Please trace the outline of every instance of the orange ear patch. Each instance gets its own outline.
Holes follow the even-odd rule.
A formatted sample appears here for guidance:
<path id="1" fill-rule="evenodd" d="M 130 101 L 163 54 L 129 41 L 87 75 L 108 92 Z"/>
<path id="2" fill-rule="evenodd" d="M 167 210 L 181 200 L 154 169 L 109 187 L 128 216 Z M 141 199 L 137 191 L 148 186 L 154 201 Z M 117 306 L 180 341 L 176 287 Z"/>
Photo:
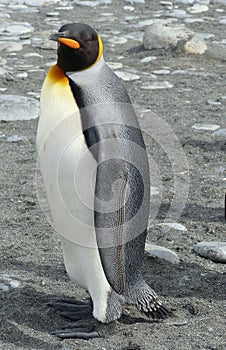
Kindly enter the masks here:
<path id="1" fill-rule="evenodd" d="M 76 41 L 72 39 L 66 38 L 60 38 L 59 37 L 58 42 L 63 44 L 71 48 L 76 49 L 80 48 L 80 44 Z"/>
<path id="2" fill-rule="evenodd" d="M 59 65 L 54 65 L 49 71 L 47 76 L 52 82 L 57 83 L 65 84 L 69 84 L 68 78 L 66 77 L 64 73 L 58 66 Z"/>

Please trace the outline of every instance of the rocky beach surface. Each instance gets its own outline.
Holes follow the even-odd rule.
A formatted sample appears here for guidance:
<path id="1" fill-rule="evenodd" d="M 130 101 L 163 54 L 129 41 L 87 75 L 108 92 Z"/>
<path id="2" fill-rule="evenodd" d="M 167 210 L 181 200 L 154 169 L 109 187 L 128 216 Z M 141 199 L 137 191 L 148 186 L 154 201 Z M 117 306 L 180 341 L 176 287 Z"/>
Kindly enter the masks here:
<path id="1" fill-rule="evenodd" d="M 72 350 L 83 349 L 106 350 L 191 350 L 225 350 L 226 248 L 225 203 L 226 177 L 226 0 L 188 0 L 169 1 L 143 0 L 11 0 L 1 0 L 0 5 L 0 169 L 1 250 L 0 259 L 0 349 L 13 350 Z M 72 339 L 61 341 L 50 332 L 72 324 L 47 306 L 47 302 L 63 297 L 87 300 L 87 294 L 69 281 L 64 267 L 59 238 L 53 229 L 42 189 L 40 183 L 35 142 L 39 111 L 39 99 L 43 81 L 49 69 L 56 61 L 56 43 L 48 40 L 49 35 L 62 25 L 70 22 L 84 22 L 96 28 L 103 38 L 105 59 L 118 76 L 123 79 L 136 109 L 147 148 L 150 166 L 151 189 L 150 217 L 143 271 L 146 280 L 174 311 L 174 316 L 162 322 L 148 320 L 132 307 L 125 307 L 123 317 L 117 322 L 115 334 L 103 339 L 98 338 L 89 341 Z"/>

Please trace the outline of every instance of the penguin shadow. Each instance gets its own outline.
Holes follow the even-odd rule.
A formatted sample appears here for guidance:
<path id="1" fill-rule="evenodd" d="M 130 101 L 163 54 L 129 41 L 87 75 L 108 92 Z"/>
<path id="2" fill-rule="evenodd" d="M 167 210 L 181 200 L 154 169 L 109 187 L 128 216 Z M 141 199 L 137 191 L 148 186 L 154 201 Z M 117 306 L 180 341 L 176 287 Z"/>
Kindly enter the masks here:
<path id="1" fill-rule="evenodd" d="M 181 261 L 180 264 L 173 264 L 161 259 L 151 257 L 145 254 L 143 268 L 143 275 L 148 284 L 160 295 L 162 300 L 166 299 L 168 301 L 167 306 L 174 308 L 174 305 L 169 305 L 171 302 L 170 298 L 180 300 L 180 299 L 189 298 L 199 300 L 208 300 L 225 301 L 226 274 L 211 270 L 202 266 L 195 262 L 185 262 Z M 196 254 L 194 253 L 190 253 L 192 261 Z M 199 258 L 204 261 L 204 258 Z"/>
<path id="2" fill-rule="evenodd" d="M 47 286 L 43 286 L 39 288 L 29 285 L 24 282 L 24 287 L 12 289 L 3 295 L 3 300 L 1 314 L 1 337 L 6 349 L 14 346 L 26 349 L 35 347 L 40 350 L 62 349 L 59 339 L 49 334 L 54 330 L 69 326 L 71 321 L 65 319 L 58 315 L 57 311 L 48 307 L 47 304 L 52 301 L 61 298 L 68 297 L 67 290 L 73 289 L 76 300 L 89 295 L 74 287 L 72 283 L 68 281 L 63 264 L 55 266 L 45 266 L 34 263 L 18 263 L 18 260 L 15 266 L 18 270 L 17 275 L 22 271 L 26 270 L 29 277 L 29 271 L 34 271 L 39 278 L 45 276 L 45 281 L 48 281 Z M 195 263 L 185 263 L 181 262 L 180 265 L 174 265 L 162 260 L 150 257 L 145 254 L 143 269 L 143 273 L 146 281 L 159 295 L 166 305 L 174 310 L 177 314 L 183 311 L 189 307 L 185 304 L 185 300 L 196 300 L 197 305 L 202 304 L 203 299 L 221 301 L 225 300 L 225 293 L 224 284 L 226 284 L 226 275 L 211 271 Z M 131 306 L 128 313 L 126 309 L 118 322 L 125 330 L 129 327 L 137 323 L 152 324 L 156 322 L 140 314 L 135 307 Z M 56 279 L 58 284 L 64 286 L 60 292 L 51 294 L 48 290 L 53 290 Z"/>
<path id="3" fill-rule="evenodd" d="M 31 287 L 26 287 L 15 289 L 5 293 L 1 312 L 1 321 L 0 325 L 1 329 L 1 341 L 4 345 L 5 350 L 14 348 L 48 350 L 62 349 L 59 339 L 51 335 L 51 331 L 62 328 L 62 318 L 55 313 L 54 311 L 47 307 L 47 302 L 51 299 L 56 299 L 58 295 L 47 295 L 46 293 L 40 292 Z"/>
<path id="4" fill-rule="evenodd" d="M 220 222 L 225 223 L 224 213 L 224 209 L 223 205 L 218 207 L 213 208 L 209 207 L 205 207 L 194 202 L 192 203 L 186 203 L 182 213 L 181 218 L 180 216 L 181 223 L 191 222 L 191 216 L 193 221 L 198 222 L 204 222 L 209 223 Z M 156 216 L 158 220 L 163 220 L 165 219 L 170 208 L 170 203 L 166 203 L 162 202 L 160 206 L 157 216 Z M 224 200 L 224 193 L 222 189 L 222 204 Z"/>

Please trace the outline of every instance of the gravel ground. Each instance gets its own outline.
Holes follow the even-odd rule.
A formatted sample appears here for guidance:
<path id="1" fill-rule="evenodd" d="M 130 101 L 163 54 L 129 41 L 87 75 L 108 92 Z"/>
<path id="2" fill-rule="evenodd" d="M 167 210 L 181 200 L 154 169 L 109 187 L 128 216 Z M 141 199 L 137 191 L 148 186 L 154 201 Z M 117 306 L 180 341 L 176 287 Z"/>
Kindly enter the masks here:
<path id="1" fill-rule="evenodd" d="M 215 124 L 225 129 L 226 81 L 225 61 L 212 56 L 187 56 L 179 52 L 145 51 L 139 41 L 132 40 L 113 46 L 106 39 L 105 52 L 106 61 L 123 63 L 125 71 L 140 75 L 138 79 L 125 82 L 133 101 L 141 110 L 148 109 L 157 115 L 167 140 L 168 132 L 179 139 L 178 153 L 186 156 L 187 163 L 179 164 L 179 158 L 169 159 L 169 144 L 165 150 L 163 144 L 154 138 L 152 120 L 149 113 L 140 114 L 140 123 L 144 133 L 150 161 L 156 164 L 160 175 L 162 194 L 160 207 L 154 220 L 150 220 L 148 241 L 174 250 L 180 256 L 180 264 L 174 265 L 160 259 L 145 256 L 143 272 L 147 281 L 175 311 L 175 316 L 161 323 L 157 323 L 144 318 L 133 308 L 125 308 L 123 318 L 118 321 L 115 334 L 106 339 L 80 340 L 59 340 L 49 333 L 71 323 L 57 315 L 55 311 L 47 307 L 48 301 L 61 297 L 87 298 L 86 293 L 69 281 L 65 271 L 59 241 L 38 202 L 35 183 L 36 163 L 35 141 L 38 120 L 1 122 L 0 154 L 1 158 L 0 181 L 1 237 L 0 276 L 9 290 L 0 290 L 1 309 L 0 349 L 22 349 L 49 350 L 54 349 L 143 350 L 181 349 L 222 350 L 226 348 L 225 337 L 225 265 L 201 258 L 193 252 L 193 244 L 202 241 L 225 241 L 224 198 L 226 184 L 225 168 L 225 141 L 212 137 L 213 131 L 192 129 L 195 124 Z M 93 25 L 103 34 L 116 38 L 145 29 L 133 27 L 134 23 L 151 18 L 153 12 L 165 9 L 158 1 L 148 1 L 144 4 L 134 4 L 133 18 L 127 21 L 121 5 L 131 5 L 123 1 L 112 1 L 111 4 L 94 7 L 75 6 L 70 10 L 61 10 L 56 22 L 50 22 L 46 14 L 54 11 L 57 6 L 51 3 L 38 7 L 38 13 L 24 13 L 15 9 L 10 13 L 12 21 L 29 22 L 35 29 L 33 36 L 45 31 L 46 36 L 63 23 L 78 21 Z M 14 56 L 2 50 L 2 57 L 7 59 L 9 71 L 13 72 L 10 78 L 0 77 L 1 88 L 8 88 L 4 93 L 25 96 L 30 92 L 39 93 L 47 70 L 47 64 L 56 60 L 56 51 L 27 45 Z M 219 17 L 225 15 L 226 7 L 213 0 L 209 6 L 209 11 L 195 16 L 203 18 L 203 22 L 196 22 L 187 26 L 196 32 L 209 33 L 216 35 L 209 42 L 225 40 L 225 25 L 219 24 Z M 175 229 L 163 230 L 162 226 L 173 200 L 174 186 L 179 176 L 185 207 L 177 221 L 187 228 L 183 231 Z M 173 88 L 150 90 L 141 89 L 141 84 L 150 80 L 150 74 L 159 69 L 170 69 L 170 75 L 157 75 L 158 82 L 168 80 Z M 16 78 L 21 62 L 39 68 L 29 73 L 26 79 Z M 7 136 L 18 135 L 25 138 L 17 142 L 7 142 Z M 140 62 L 146 56 L 154 56 L 158 58 L 148 63 Z M 27 57 L 23 55 L 36 52 L 44 58 Z M 152 196 L 153 209 L 158 201 L 158 193 Z M 186 70 L 187 74 L 171 74 L 179 70 Z M 154 187 L 158 187 L 158 179 L 154 176 Z M 182 191 L 189 185 L 188 193 Z M 219 8 L 225 12 L 215 11 Z M 99 15 L 107 12 L 106 16 Z M 216 104 L 210 101 L 221 102 Z"/>

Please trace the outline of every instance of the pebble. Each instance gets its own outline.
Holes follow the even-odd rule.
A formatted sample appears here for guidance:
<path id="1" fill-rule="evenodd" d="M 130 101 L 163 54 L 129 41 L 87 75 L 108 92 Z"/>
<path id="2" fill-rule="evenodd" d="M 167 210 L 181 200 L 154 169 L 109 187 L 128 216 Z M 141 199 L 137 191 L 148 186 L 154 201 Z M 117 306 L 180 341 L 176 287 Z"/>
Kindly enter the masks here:
<path id="1" fill-rule="evenodd" d="M 140 76 L 139 75 L 127 72 L 120 71 L 116 70 L 115 73 L 116 75 L 125 81 L 129 81 L 136 80 L 140 79 Z"/>
<path id="2" fill-rule="evenodd" d="M 124 8 L 123 9 L 126 11 L 128 11 L 132 12 L 136 9 L 132 6 L 128 6 L 126 5 L 122 7 Z"/>
<path id="3" fill-rule="evenodd" d="M 153 73 L 157 75 L 166 75 L 170 74 L 170 70 L 164 69 L 160 69 L 162 70 L 154 70 Z"/>
<path id="4" fill-rule="evenodd" d="M 11 288 L 15 288 L 19 287 L 20 283 L 18 280 L 16 280 L 10 276 L 6 274 L 0 274 L 0 280 L 2 280 L 5 282 L 0 282 L 0 289 L 4 292 L 10 291 L 9 290 L 11 286 Z"/>
<path id="5" fill-rule="evenodd" d="M 220 106 L 222 103 L 219 101 L 207 100 L 207 105 Z"/>
<path id="6" fill-rule="evenodd" d="M 193 250 L 199 255 L 203 257 L 211 260 L 215 262 L 226 263 L 226 242 L 207 242 L 203 241 L 203 242 L 198 243 L 193 246 Z"/>
<path id="7" fill-rule="evenodd" d="M 216 130 L 220 128 L 220 126 L 215 124 L 206 124 L 196 123 L 198 124 L 194 124 L 192 127 L 193 129 L 198 130 L 212 131 Z"/>
<path id="8" fill-rule="evenodd" d="M 4 94 L 6 95 L 0 95 L 0 120 L 8 121 L 19 120 L 28 120 L 35 119 L 38 117 L 39 113 L 39 102 L 33 98 L 23 96 L 15 95 L 8 95 Z"/>
<path id="9" fill-rule="evenodd" d="M 19 73 L 15 76 L 22 79 L 26 79 L 28 77 L 28 73 L 26 72 L 22 72 L 24 73 Z"/>
<path id="10" fill-rule="evenodd" d="M 157 225 L 165 227 L 167 227 L 181 231 L 187 232 L 187 228 L 183 225 L 178 223 L 161 223 Z"/>
<path id="11" fill-rule="evenodd" d="M 6 41 L 0 41 L 0 51 L 13 52 L 17 51 L 21 51 L 23 49 L 23 45 L 22 44 L 18 42 Z"/>
<path id="12" fill-rule="evenodd" d="M 224 139 L 225 141 L 226 137 L 226 129 L 222 129 L 215 131 L 212 135 L 212 137 L 217 138 Z"/>
<path id="13" fill-rule="evenodd" d="M 107 42 L 111 44 L 116 45 L 125 44 L 128 40 L 127 38 L 121 37 L 113 37 L 107 40 Z"/>
<path id="14" fill-rule="evenodd" d="M 148 90 L 163 89 L 172 88 L 173 86 L 173 84 L 172 84 L 167 81 L 163 81 L 159 82 L 158 81 L 154 82 L 151 82 L 153 83 L 147 82 L 146 82 L 141 85 L 141 89 Z"/>
<path id="15" fill-rule="evenodd" d="M 195 34 L 192 38 L 185 43 L 184 48 L 185 53 L 192 54 L 202 54 L 207 50 L 207 46 L 203 38 L 197 34 Z"/>
<path id="16" fill-rule="evenodd" d="M 6 140 L 8 142 L 18 142 L 24 140 L 25 138 L 21 136 L 15 135 L 11 135 L 13 136 L 8 136 Z"/>
<path id="17" fill-rule="evenodd" d="M 179 256 L 173 251 L 167 248 L 147 243 L 145 245 L 145 251 L 148 255 L 152 257 L 156 257 L 167 261 L 173 264 L 178 264 L 180 261 Z"/>
<path id="18" fill-rule="evenodd" d="M 208 6 L 204 5 L 196 4 L 195 3 L 192 7 L 188 8 L 188 11 L 193 14 L 197 14 L 208 11 L 209 10 Z"/>
<path id="19" fill-rule="evenodd" d="M 8 286 L 4 283 L 0 283 L 0 289 L 4 292 L 9 291 L 9 286 Z"/>
<path id="20" fill-rule="evenodd" d="M 191 16 L 184 10 L 180 9 L 176 9 L 172 11 L 171 10 L 168 14 L 167 12 L 167 16 L 171 17 L 180 18 L 185 18 Z"/>
<path id="21" fill-rule="evenodd" d="M 194 0 L 177 0 L 178 5 L 179 4 L 186 5 L 191 5 L 196 1 Z"/>
<path id="22" fill-rule="evenodd" d="M 111 2 L 111 0 L 104 0 L 88 1 L 78 0 L 74 0 L 74 3 L 77 5 L 90 7 L 94 7 L 105 4 L 110 4 Z"/>
<path id="23" fill-rule="evenodd" d="M 226 18 L 224 18 L 226 17 L 222 18 L 219 20 L 219 24 L 225 25 L 226 23 Z"/>
<path id="24" fill-rule="evenodd" d="M 132 4 L 135 3 L 139 3 L 144 4 L 145 2 L 145 0 L 123 0 Z"/>
<path id="25" fill-rule="evenodd" d="M 152 61 L 157 59 L 157 57 L 155 56 L 146 56 L 148 57 L 144 57 L 143 60 L 142 58 L 140 62 L 144 63 L 148 63 Z"/>
<path id="26" fill-rule="evenodd" d="M 124 65 L 120 62 L 110 62 L 108 61 L 107 63 L 110 68 L 114 70 L 121 69 L 123 66 Z"/>

